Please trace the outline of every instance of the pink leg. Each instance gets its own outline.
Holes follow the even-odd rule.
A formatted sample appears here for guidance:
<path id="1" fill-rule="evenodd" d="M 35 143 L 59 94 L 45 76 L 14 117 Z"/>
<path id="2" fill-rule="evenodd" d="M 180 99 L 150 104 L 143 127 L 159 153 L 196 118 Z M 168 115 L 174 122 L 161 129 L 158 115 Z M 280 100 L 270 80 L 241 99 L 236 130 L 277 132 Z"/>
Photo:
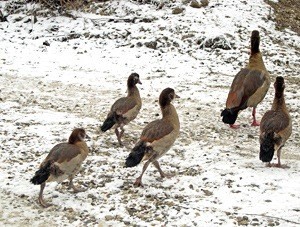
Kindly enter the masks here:
<path id="1" fill-rule="evenodd" d="M 277 154 L 278 163 L 274 165 L 275 167 L 282 168 L 283 166 L 282 167 L 280 159 L 281 151 L 282 146 L 278 149 Z"/>
<path id="2" fill-rule="evenodd" d="M 279 167 L 281 167 L 280 157 L 281 153 L 281 146 L 277 152 L 278 164 Z"/>
<path id="3" fill-rule="evenodd" d="M 270 167 L 285 168 L 290 168 L 286 165 L 282 165 L 280 159 L 281 154 L 281 150 L 283 146 L 282 146 L 278 149 L 277 154 L 278 163 L 276 164 L 269 164 Z"/>
<path id="4" fill-rule="evenodd" d="M 121 138 L 123 134 L 124 130 L 122 128 L 120 133 L 118 129 L 118 128 L 115 128 L 115 133 L 116 135 L 120 146 L 123 146 L 123 144 L 121 140 Z"/>
<path id="5" fill-rule="evenodd" d="M 143 169 L 141 174 L 137 179 L 136 177 L 136 182 L 135 180 L 134 186 L 141 187 L 143 187 L 142 181 L 142 177 L 144 173 L 149 165 L 151 161 L 152 160 L 149 160 L 144 164 Z"/>
<path id="6" fill-rule="evenodd" d="M 238 129 L 240 126 L 238 125 L 230 124 L 230 128 L 234 129 Z"/>
<path id="7" fill-rule="evenodd" d="M 261 124 L 257 121 L 256 120 L 256 115 L 255 117 L 256 113 L 256 107 L 253 107 L 252 115 L 253 117 L 253 121 L 251 125 L 252 126 L 258 126 Z"/>
<path id="8" fill-rule="evenodd" d="M 159 164 L 157 160 L 155 160 L 154 162 L 153 160 L 153 165 L 156 167 L 160 174 L 161 178 L 170 178 L 174 176 L 174 174 L 172 174 L 164 173 L 161 169 Z"/>
<path id="9" fill-rule="evenodd" d="M 40 187 L 40 191 L 38 200 L 41 206 L 45 208 L 49 207 L 51 204 L 46 203 L 43 198 L 43 191 L 45 187 L 46 183 L 44 183 L 46 182 L 42 183 Z"/>

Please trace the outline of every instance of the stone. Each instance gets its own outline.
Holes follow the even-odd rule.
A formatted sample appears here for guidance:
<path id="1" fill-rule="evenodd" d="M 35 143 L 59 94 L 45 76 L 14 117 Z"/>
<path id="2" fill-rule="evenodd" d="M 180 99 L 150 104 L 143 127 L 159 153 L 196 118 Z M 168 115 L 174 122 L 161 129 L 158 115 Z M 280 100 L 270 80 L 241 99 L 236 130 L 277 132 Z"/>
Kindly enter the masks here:
<path id="1" fill-rule="evenodd" d="M 184 9 L 180 7 L 176 7 L 172 10 L 172 14 L 181 14 L 184 10 Z"/>
<path id="2" fill-rule="evenodd" d="M 202 6 L 204 7 L 208 6 L 209 2 L 208 0 L 202 0 L 200 1 Z"/>
<path id="3" fill-rule="evenodd" d="M 201 8 L 201 7 L 200 3 L 196 0 L 192 0 L 190 3 L 190 6 L 193 8 Z"/>
<path id="4" fill-rule="evenodd" d="M 145 42 L 144 45 L 149 48 L 152 49 L 156 49 L 157 47 L 157 42 L 155 41 L 151 41 L 149 42 Z"/>

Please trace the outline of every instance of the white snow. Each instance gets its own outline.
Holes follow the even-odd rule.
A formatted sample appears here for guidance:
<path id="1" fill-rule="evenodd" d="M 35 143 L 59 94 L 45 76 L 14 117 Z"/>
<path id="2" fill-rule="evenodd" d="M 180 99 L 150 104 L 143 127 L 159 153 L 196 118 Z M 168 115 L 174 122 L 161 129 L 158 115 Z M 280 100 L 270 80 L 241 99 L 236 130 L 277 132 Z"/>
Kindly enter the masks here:
<path id="1" fill-rule="evenodd" d="M 178 1 L 171 1 L 161 10 L 150 4 L 140 5 L 133 1 L 121 0 L 103 4 L 116 13 L 106 16 L 89 13 L 73 12 L 78 18 L 39 16 L 37 24 L 23 22 L 32 16 L 26 11 L 10 15 L 7 22 L 0 23 L 0 128 L 0 162 L 0 224 L 5 226 L 17 225 L 50 225 L 83 226 L 87 225 L 112 226 L 136 225 L 141 226 L 232 226 L 243 223 L 262 226 L 296 226 L 300 224 L 299 135 L 299 95 L 300 37 L 290 30 L 276 31 L 274 21 L 268 20 L 269 6 L 262 0 L 243 1 L 239 0 L 225 1 L 211 0 L 208 7 L 195 9 Z M 243 127 L 233 131 L 221 122 L 220 112 L 224 107 L 230 84 L 237 71 L 248 63 L 249 37 L 253 29 L 260 30 L 261 48 L 266 66 L 272 77 L 272 84 L 278 74 L 286 78 L 286 101 L 293 120 L 293 133 L 283 149 L 282 162 L 290 167 L 286 169 L 268 168 L 258 160 L 259 146 L 259 128 L 250 126 L 251 114 L 250 108 L 239 115 L 238 122 Z M 181 98 L 174 101 L 181 121 L 181 134 L 171 149 L 160 161 L 163 170 L 175 173 L 175 177 L 161 180 L 154 167 L 150 165 L 143 178 L 145 188 L 135 188 L 132 184 L 141 171 L 142 164 L 130 169 L 123 168 L 124 162 L 146 123 L 158 118 L 155 114 L 160 114 L 157 100 L 160 93 L 165 87 L 172 87 Z M 68 190 L 66 184 L 48 183 L 44 192 L 45 199 L 54 205 L 44 210 L 37 202 L 39 187 L 28 182 L 53 145 L 66 140 L 74 127 L 84 127 L 92 140 L 88 142 L 91 152 L 74 182 L 89 188 L 86 192 L 75 194 Z M 114 100 L 126 94 L 126 79 L 133 72 L 139 73 L 143 85 L 138 85 L 142 97 L 143 105 L 139 116 L 125 128 L 125 147 L 119 147 L 113 131 L 101 133 L 99 128 Z M 233 47 L 229 50 L 200 48 L 196 40 L 212 38 L 222 35 Z M 267 96 L 257 109 L 258 119 L 271 107 L 275 89 L 271 86 Z M 133 17 L 154 19 L 151 23 L 143 22 L 127 23 L 123 19 L 132 19 Z M 157 50 L 136 44 L 157 40 Z M 184 14 L 176 15 L 171 14 L 173 6 L 184 6 Z M 26 4 L 27 9 L 38 8 L 37 4 Z M 79 37 L 62 41 L 64 37 L 69 37 L 78 33 Z M 2 9 L 8 2 L 2 1 L 0 5 Z M 51 46 L 42 45 L 47 40 Z M 109 18 L 120 21 L 108 22 Z"/>

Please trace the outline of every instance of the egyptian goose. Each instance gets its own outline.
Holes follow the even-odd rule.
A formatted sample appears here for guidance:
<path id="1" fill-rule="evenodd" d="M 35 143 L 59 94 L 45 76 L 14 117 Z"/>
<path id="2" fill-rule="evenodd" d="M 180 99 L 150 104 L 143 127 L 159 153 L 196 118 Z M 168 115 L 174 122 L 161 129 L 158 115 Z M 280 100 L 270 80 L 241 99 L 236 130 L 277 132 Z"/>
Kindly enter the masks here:
<path id="1" fill-rule="evenodd" d="M 159 164 L 157 160 L 167 152 L 171 147 L 175 141 L 179 134 L 180 126 L 178 115 L 175 108 L 170 102 L 177 96 L 172 88 L 165 88 L 161 93 L 159 99 L 159 104 L 161 109 L 162 115 L 162 119 L 157 120 L 153 121 L 146 126 L 143 130 L 139 140 L 129 155 L 126 160 L 126 167 L 132 167 L 137 165 L 143 160 L 147 160 L 143 167 L 142 173 L 135 181 L 134 185 L 139 186 L 143 186 L 142 181 L 142 177 L 149 164 L 152 163 L 158 170 L 162 178 L 163 177 L 170 177 L 171 175 L 164 173 L 161 169 Z"/>
<path id="2" fill-rule="evenodd" d="M 253 119 L 252 126 L 259 126 L 259 122 L 256 121 L 256 108 L 259 103 L 263 100 L 270 86 L 270 76 L 265 67 L 262 57 L 262 55 L 259 49 L 260 40 L 259 31 L 253 30 L 251 37 L 251 52 L 248 65 L 246 68 L 241 69 L 232 82 L 230 90 L 227 99 L 226 103 L 226 107 L 221 114 L 223 122 L 230 125 L 231 128 L 238 128 L 238 126 L 234 124 L 237 118 L 239 111 L 246 109 L 248 107 L 253 107 L 252 115 Z"/>
<path id="3" fill-rule="evenodd" d="M 39 170 L 35 173 L 34 177 L 30 181 L 36 185 L 40 184 L 40 191 L 38 200 L 40 204 L 44 207 L 48 207 L 50 205 L 45 202 L 43 198 L 43 191 L 47 182 L 53 182 L 51 181 L 61 182 L 66 179 L 69 179 L 69 188 L 73 188 L 74 192 L 78 192 L 85 191 L 85 189 L 78 188 L 74 186 L 73 181 L 74 176 L 78 173 L 82 163 L 86 158 L 89 152 L 87 145 L 84 141 L 86 134 L 85 130 L 81 128 L 74 129 L 69 138 L 68 143 L 60 143 L 53 147 L 48 155 L 45 159 L 40 166 Z"/>
<path id="4" fill-rule="evenodd" d="M 140 94 L 136 84 L 142 84 L 137 73 L 133 73 L 128 77 L 127 84 L 127 97 L 123 97 L 119 99 L 113 104 L 109 113 L 108 114 L 106 119 L 101 127 L 101 131 L 104 132 L 110 129 L 115 125 L 115 133 L 117 137 L 118 141 L 121 146 L 123 145 L 121 139 L 124 132 L 124 126 L 136 118 L 141 108 L 142 104 Z M 118 130 L 119 127 L 121 131 Z"/>
<path id="5" fill-rule="evenodd" d="M 282 167 L 280 160 L 281 149 L 284 145 L 286 141 L 290 136 L 292 132 L 292 125 L 291 118 L 285 104 L 284 91 L 285 85 L 283 77 L 279 76 L 276 80 L 274 84 L 275 90 L 275 95 L 271 110 L 267 111 L 264 115 L 261 121 L 260 128 L 260 152 L 259 157 L 261 161 L 270 163 L 267 165 L 271 166 L 270 161 L 272 160 L 275 150 L 277 150 L 277 154 L 278 162 L 277 167 Z"/>

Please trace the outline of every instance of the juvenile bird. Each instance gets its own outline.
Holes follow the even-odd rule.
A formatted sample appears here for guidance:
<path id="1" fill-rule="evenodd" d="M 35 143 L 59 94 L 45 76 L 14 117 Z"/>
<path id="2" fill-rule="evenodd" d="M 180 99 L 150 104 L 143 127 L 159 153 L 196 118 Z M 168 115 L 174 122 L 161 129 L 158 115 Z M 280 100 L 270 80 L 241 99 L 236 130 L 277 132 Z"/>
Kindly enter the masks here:
<path id="1" fill-rule="evenodd" d="M 142 177 L 149 164 L 152 163 L 158 170 L 162 178 L 165 177 L 170 177 L 171 175 L 164 173 L 161 169 L 159 164 L 157 160 L 167 152 L 171 147 L 175 141 L 179 134 L 180 126 L 178 115 L 175 108 L 170 102 L 177 96 L 172 88 L 165 88 L 161 93 L 159 99 L 159 103 L 161 110 L 162 114 L 162 118 L 158 120 L 153 121 L 146 126 L 143 130 L 139 140 L 129 155 L 126 160 L 126 167 L 132 167 L 137 165 L 143 160 L 147 160 L 143 167 L 142 173 L 136 180 L 134 184 L 137 186 L 143 186 L 142 181 Z"/>
<path id="2" fill-rule="evenodd" d="M 139 77 L 138 73 L 133 73 L 128 77 L 127 84 L 127 97 L 123 97 L 119 99 L 113 104 L 109 113 L 108 114 L 106 119 L 101 127 L 101 132 L 105 132 L 115 126 L 115 133 L 118 139 L 119 145 L 123 146 L 121 139 L 124 132 L 124 126 L 136 118 L 141 108 L 142 103 L 139 91 L 136 84 L 142 84 Z M 120 127 L 120 131 L 118 130 Z"/>
<path id="3" fill-rule="evenodd" d="M 261 121 L 260 130 L 260 152 L 259 157 L 261 161 L 269 163 L 269 167 L 275 151 L 276 149 L 277 151 L 278 164 L 275 167 L 282 167 L 280 159 L 281 150 L 287 140 L 290 136 L 292 132 L 292 123 L 291 118 L 288 111 L 285 103 L 284 92 L 285 85 L 283 77 L 279 76 L 276 80 L 274 84 L 275 90 L 275 95 L 271 110 L 267 111 L 264 115 Z"/>
<path id="4" fill-rule="evenodd" d="M 30 180 L 33 184 L 37 185 L 41 185 L 40 190 L 38 201 L 43 207 L 47 207 L 50 205 L 45 202 L 43 198 L 43 191 L 47 182 L 53 182 L 51 181 L 61 182 L 66 179 L 69 179 L 69 188 L 73 188 L 74 192 L 79 192 L 87 190 L 85 189 L 77 188 L 73 183 L 73 178 L 78 172 L 80 168 L 82 163 L 86 158 L 89 152 L 87 145 L 84 141 L 86 134 L 85 130 L 81 128 L 75 128 L 72 132 L 69 138 L 68 143 L 60 143 L 53 147 L 48 155 L 45 159 L 40 166 L 39 170 L 35 173 L 34 177 Z"/>
<path id="5" fill-rule="evenodd" d="M 249 107 L 253 107 L 252 115 L 253 119 L 252 126 L 259 126 L 259 123 L 256 119 L 256 108 L 259 103 L 263 100 L 270 86 L 270 76 L 265 67 L 262 57 L 262 55 L 259 49 L 260 40 L 259 31 L 253 30 L 251 37 L 251 52 L 248 65 L 246 68 L 241 69 L 234 79 L 231 86 L 227 99 L 226 103 L 226 107 L 221 114 L 223 122 L 230 125 L 231 128 L 238 128 L 238 125 L 234 125 L 237 118 L 239 112 Z"/>

